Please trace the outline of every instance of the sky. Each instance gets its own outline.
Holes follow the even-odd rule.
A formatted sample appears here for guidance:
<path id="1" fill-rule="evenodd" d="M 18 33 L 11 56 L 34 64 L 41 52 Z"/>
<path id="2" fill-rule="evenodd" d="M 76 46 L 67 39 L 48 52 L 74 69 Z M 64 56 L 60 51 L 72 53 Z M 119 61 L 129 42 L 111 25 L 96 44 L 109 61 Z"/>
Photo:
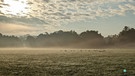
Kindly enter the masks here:
<path id="1" fill-rule="evenodd" d="M 36 35 L 41 34 L 39 33 L 49 32 L 49 33 L 60 30 L 68 31 L 73 30 L 77 32 L 78 33 L 80 33 L 87 30 L 96 30 L 104 36 L 112 35 L 117 34 L 122 30 L 124 26 L 128 26 L 134 28 L 135 28 L 135 0 L 0 0 L 0 33 L 8 35 L 14 35 L 18 36 L 27 34 Z"/>

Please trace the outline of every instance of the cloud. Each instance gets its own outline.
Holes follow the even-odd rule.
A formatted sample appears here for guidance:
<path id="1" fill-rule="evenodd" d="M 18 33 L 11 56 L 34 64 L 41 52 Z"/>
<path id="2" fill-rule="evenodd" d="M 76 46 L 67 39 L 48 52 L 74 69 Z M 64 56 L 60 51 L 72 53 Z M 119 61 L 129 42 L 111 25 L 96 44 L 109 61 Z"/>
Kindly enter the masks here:
<path id="1" fill-rule="evenodd" d="M 12 23 L 16 24 L 20 24 L 33 25 L 43 25 L 48 23 L 44 21 L 44 20 L 33 17 L 29 18 L 25 17 L 12 17 L 0 16 L 0 22 L 3 23 L 10 23 L 14 24 Z"/>
<path id="2" fill-rule="evenodd" d="M 79 20 L 77 19 L 95 19 L 97 17 L 102 17 L 106 16 L 106 17 L 108 16 L 121 15 L 126 13 L 126 11 L 131 10 L 135 10 L 134 7 L 135 6 L 131 3 L 135 2 L 134 0 L 28 0 L 27 3 L 27 5 L 29 5 L 28 9 L 30 9 L 30 11 L 31 12 L 27 13 L 27 17 L 32 17 L 44 20 L 47 22 L 51 22 L 50 24 L 54 22 L 69 21 L 74 21 L 75 19 Z M 132 8 L 127 9 L 119 8 L 125 6 L 126 4 L 130 4 L 128 6 Z"/>
<path id="3" fill-rule="evenodd" d="M 57 26 L 61 26 L 64 23 L 72 22 L 82 20 L 91 19 L 95 19 L 98 17 L 104 18 L 111 17 L 117 15 L 122 15 L 120 16 L 126 15 L 127 12 L 135 13 L 135 0 L 24 0 L 27 5 L 27 7 L 26 9 L 30 11 L 27 14 L 26 12 L 24 17 L 18 17 L 11 14 L 3 14 L 5 13 L 0 10 L 1 11 L 0 14 L 3 16 L 0 16 L 0 22 L 14 23 L 20 25 L 24 24 L 29 25 L 38 26 L 42 26 L 42 28 L 50 30 L 55 30 L 56 25 Z M 11 7 L 7 5 L 9 4 L 4 4 L 4 2 L 2 2 L 1 1 L 0 8 L 3 8 L 3 6 L 9 7 Z M 19 0 L 17 1 L 21 1 L 23 0 Z"/>
<path id="4" fill-rule="evenodd" d="M 47 32 L 51 32 L 56 31 L 55 25 L 56 26 L 58 26 L 58 24 L 54 23 L 53 25 L 55 26 L 48 25 L 49 24 L 44 21 L 40 19 L 32 17 L 31 18 L 23 17 L 12 17 L 0 16 L 0 32 L 2 32 L 2 33 L 11 35 L 14 34 L 12 35 L 17 35 L 32 34 L 36 35 L 38 34 L 46 31 Z"/>
<path id="5" fill-rule="evenodd" d="M 47 20 L 45 21 L 49 21 L 53 22 L 56 21 L 56 22 L 68 20 L 73 21 L 77 19 L 77 20 L 80 19 L 95 19 L 97 17 L 102 17 L 107 16 L 105 17 L 109 16 L 108 17 L 116 15 L 122 15 L 126 13 L 126 11 L 133 10 L 135 9 L 131 8 L 128 9 L 126 8 L 125 7 L 126 4 L 132 5 L 133 8 L 135 6 L 131 4 L 134 2 L 135 2 L 134 0 L 54 0 L 56 1 L 52 0 L 40 0 L 38 1 L 29 1 L 33 4 L 31 4 L 31 9 L 34 11 L 30 14 L 35 17 L 35 16 L 42 17 L 40 18 Z M 35 11 L 37 12 L 34 12 Z M 35 14 L 36 13 L 38 14 Z"/>
<path id="6" fill-rule="evenodd" d="M 29 31 L 34 30 L 35 30 L 35 28 L 23 25 L 19 25 L 11 24 L 1 24 L 0 29 L 2 31 L 6 31 L 4 30 L 9 31 L 15 31 L 13 30 L 18 31 L 24 31 L 31 30 Z"/>
<path id="7" fill-rule="evenodd" d="M 30 26 L 26 25 L 12 24 L 7 24 L 9 23 L 5 24 L 6 23 L 2 24 L 4 23 L 0 23 L 0 32 L 4 34 L 13 35 L 19 35 L 32 34 L 38 34 L 42 31 L 44 30 L 40 27 Z"/>

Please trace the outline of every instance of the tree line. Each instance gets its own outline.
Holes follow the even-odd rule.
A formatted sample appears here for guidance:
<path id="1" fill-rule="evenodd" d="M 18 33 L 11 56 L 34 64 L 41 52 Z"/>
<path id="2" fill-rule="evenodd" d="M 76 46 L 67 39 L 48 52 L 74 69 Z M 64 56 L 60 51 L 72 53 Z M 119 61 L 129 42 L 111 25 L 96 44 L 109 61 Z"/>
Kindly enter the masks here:
<path id="1" fill-rule="evenodd" d="M 79 34 L 78 34 L 74 31 L 70 30 L 72 31 L 64 31 L 60 30 L 52 33 L 47 33 L 47 32 L 40 34 L 37 36 L 33 36 L 29 35 L 25 38 L 21 37 L 17 37 L 13 35 L 14 36 L 7 36 L 0 33 L 0 47 L 52 47 L 69 48 L 99 48 L 116 47 L 134 47 L 135 45 L 135 29 L 133 28 L 132 28 L 125 26 L 121 32 L 117 35 L 110 35 L 107 37 L 102 36 L 98 31 L 92 30 L 88 30 L 83 32 Z"/>

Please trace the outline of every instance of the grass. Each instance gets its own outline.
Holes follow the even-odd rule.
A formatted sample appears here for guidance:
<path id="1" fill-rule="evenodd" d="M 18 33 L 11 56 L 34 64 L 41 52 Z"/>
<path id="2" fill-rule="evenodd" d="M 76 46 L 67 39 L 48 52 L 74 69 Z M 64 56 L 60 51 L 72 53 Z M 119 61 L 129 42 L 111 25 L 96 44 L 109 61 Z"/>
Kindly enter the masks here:
<path id="1" fill-rule="evenodd" d="M 0 57 L 0 76 L 124 76 L 123 73 L 123 69 L 127 69 L 127 76 L 135 76 L 135 50 L 133 50 L 127 49 L 129 50 L 111 49 L 113 50 L 107 49 L 103 50 L 101 49 L 93 50 L 95 49 L 73 50 L 57 50 L 57 52 L 54 51 L 56 50 L 34 49 L 35 50 L 29 49 L 24 49 L 26 50 L 20 49 L 12 49 L 4 50 L 6 49 L 1 49 L 0 52 L 1 52 Z"/>

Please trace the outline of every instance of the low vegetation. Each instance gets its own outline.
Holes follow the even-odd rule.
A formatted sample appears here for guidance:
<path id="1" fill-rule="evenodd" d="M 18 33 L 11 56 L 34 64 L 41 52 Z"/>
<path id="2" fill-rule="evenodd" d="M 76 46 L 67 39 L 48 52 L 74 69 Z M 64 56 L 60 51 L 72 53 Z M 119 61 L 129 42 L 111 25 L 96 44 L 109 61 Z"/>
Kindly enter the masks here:
<path id="1" fill-rule="evenodd" d="M 126 50 L 114 49 L 113 50 L 109 49 L 103 49 L 105 50 L 99 49 L 92 49 L 72 50 L 71 49 L 65 50 L 52 50 L 38 49 L 40 50 L 34 49 L 30 49 L 26 50 L 26 48 L 23 52 L 23 49 L 18 49 L 16 50 L 12 49 L 4 50 L 6 49 L 1 49 L 0 52 L 1 52 L 0 59 L 0 76 L 124 76 L 123 69 L 126 69 L 127 71 L 127 76 L 135 76 L 135 54 L 135 50 L 129 50 L 131 49 Z"/>

